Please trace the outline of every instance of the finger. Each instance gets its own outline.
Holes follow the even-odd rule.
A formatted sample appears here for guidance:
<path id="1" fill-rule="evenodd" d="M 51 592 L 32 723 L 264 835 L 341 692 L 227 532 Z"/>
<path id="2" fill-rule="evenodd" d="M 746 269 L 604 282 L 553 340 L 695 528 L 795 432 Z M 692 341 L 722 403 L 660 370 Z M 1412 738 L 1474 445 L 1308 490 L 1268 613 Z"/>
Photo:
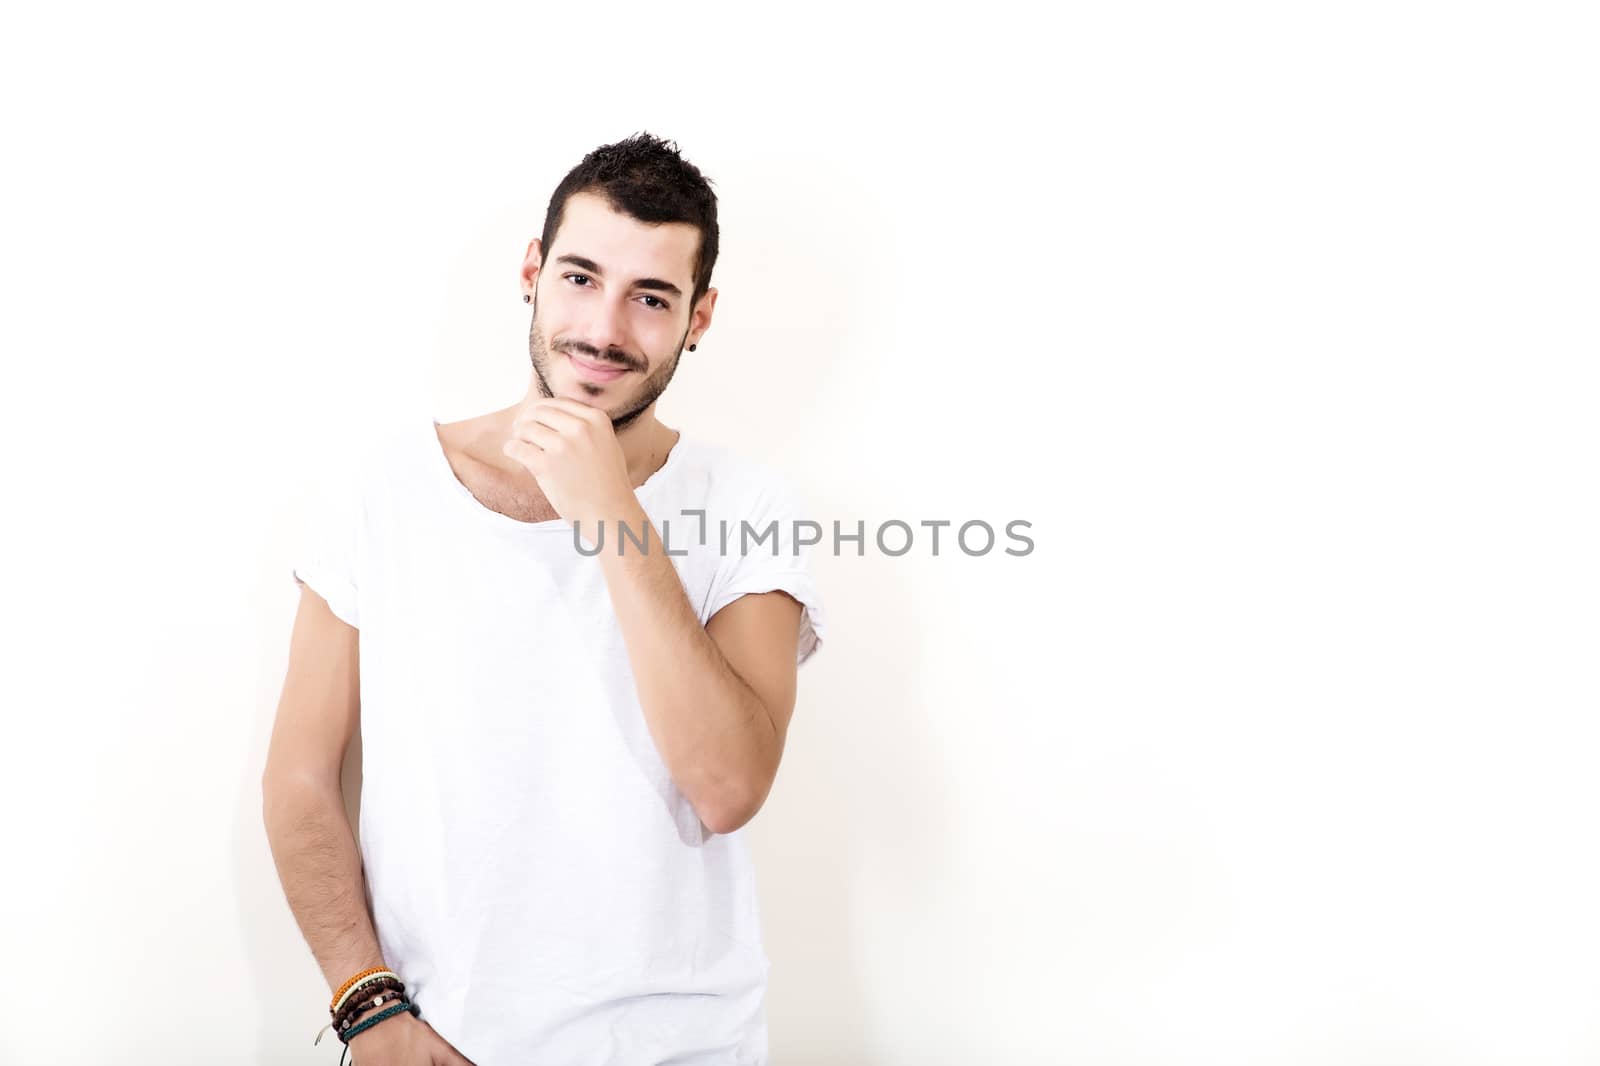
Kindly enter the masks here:
<path id="1" fill-rule="evenodd" d="M 524 421 L 515 426 L 510 439 L 521 440 L 545 448 L 562 443 L 563 435 L 559 429 L 537 421 Z"/>
<path id="2" fill-rule="evenodd" d="M 595 425 L 602 421 L 609 425 L 609 417 L 596 407 L 565 397 L 542 397 L 534 400 L 532 405 L 569 415 L 581 422 L 590 425 Z"/>
<path id="3" fill-rule="evenodd" d="M 598 413 L 596 408 L 591 405 L 569 397 L 554 396 L 548 397 L 540 396 L 534 398 L 531 403 L 556 406 L 582 416 Z"/>
<path id="4" fill-rule="evenodd" d="M 586 422 L 570 410 L 547 400 L 530 403 L 517 417 L 513 424 L 513 432 L 517 432 L 519 428 L 531 425 L 543 425 L 559 432 L 576 432 L 584 428 Z"/>
<path id="5" fill-rule="evenodd" d="M 513 437 L 507 440 L 503 445 L 502 451 L 506 456 L 522 463 L 532 470 L 543 471 L 545 462 L 546 452 L 544 448 L 522 439 Z"/>

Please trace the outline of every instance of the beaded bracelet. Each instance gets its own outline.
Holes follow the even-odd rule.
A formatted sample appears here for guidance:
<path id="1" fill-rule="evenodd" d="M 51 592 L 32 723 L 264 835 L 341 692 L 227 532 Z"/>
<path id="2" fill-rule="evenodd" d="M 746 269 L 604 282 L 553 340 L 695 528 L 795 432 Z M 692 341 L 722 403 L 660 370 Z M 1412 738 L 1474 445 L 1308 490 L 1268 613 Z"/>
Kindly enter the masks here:
<path id="1" fill-rule="evenodd" d="M 375 967 L 363 971 L 355 975 L 342 984 L 334 995 L 330 1004 L 330 1013 L 336 1012 L 341 1003 L 359 987 L 374 978 L 387 976 L 399 980 L 398 974 L 384 967 Z"/>
<path id="2" fill-rule="evenodd" d="M 358 999 L 349 1001 L 332 1023 L 335 1029 L 342 1032 L 350 1028 L 357 1016 L 372 1008 L 380 1006 L 386 1002 L 405 1000 L 404 990 L 392 990 L 387 989 L 379 991 L 372 999 L 362 1001 Z"/>
<path id="3" fill-rule="evenodd" d="M 335 1017 L 349 1010 L 352 1003 L 365 996 L 369 996 L 378 991 L 388 989 L 404 991 L 404 984 L 394 977 L 383 976 L 370 979 L 353 988 L 343 999 L 338 1007 L 331 1013 Z"/>
<path id="4" fill-rule="evenodd" d="M 382 968 L 363 972 L 366 976 L 358 975 L 342 985 L 334 1007 L 329 1009 L 333 1019 L 319 1030 L 313 1042 L 314 1046 L 320 1043 L 321 1037 L 331 1028 L 341 1027 L 341 1021 L 346 1021 L 349 1014 L 358 1013 L 362 1008 L 355 1005 L 365 990 L 392 989 L 404 998 L 405 986 L 393 972 Z"/>
<path id="5" fill-rule="evenodd" d="M 390 998 L 407 999 L 404 985 L 391 979 L 383 979 L 382 981 L 358 986 L 346 999 L 334 1016 L 333 1023 L 337 1029 L 347 1029 L 351 1019 L 366 1009 L 361 1003 L 366 999 L 366 1006 L 372 1006 L 372 996 L 384 993 L 394 993 Z"/>
<path id="6" fill-rule="evenodd" d="M 363 970 L 346 980 L 335 992 L 333 998 L 335 1002 L 365 977 L 391 972 L 385 967 L 380 966 Z"/>

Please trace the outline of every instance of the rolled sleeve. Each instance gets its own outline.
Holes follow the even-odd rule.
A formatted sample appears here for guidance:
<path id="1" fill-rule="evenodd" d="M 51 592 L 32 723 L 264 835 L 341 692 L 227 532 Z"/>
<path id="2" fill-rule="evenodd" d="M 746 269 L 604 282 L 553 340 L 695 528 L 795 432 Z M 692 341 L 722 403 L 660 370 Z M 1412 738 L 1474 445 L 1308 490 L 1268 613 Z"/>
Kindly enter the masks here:
<path id="1" fill-rule="evenodd" d="M 359 479 L 352 465 L 344 464 L 319 480 L 312 493 L 302 524 L 300 542 L 291 571 L 296 582 L 310 588 L 325 600 L 335 616 L 354 628 L 360 627 L 360 601 L 357 573 L 363 511 Z"/>
<path id="2" fill-rule="evenodd" d="M 704 616 L 709 621 L 719 610 L 745 595 L 782 590 L 803 605 L 796 655 L 797 666 L 808 661 L 822 645 L 826 631 L 826 616 L 812 564 L 813 545 L 799 543 L 802 536 L 816 537 L 816 531 L 796 524 L 806 519 L 802 498 L 785 480 L 769 475 L 765 484 L 751 494 L 747 505 L 721 517 L 728 523 L 727 543 L 711 587 Z M 746 534 L 742 523 L 747 522 L 751 530 Z"/>

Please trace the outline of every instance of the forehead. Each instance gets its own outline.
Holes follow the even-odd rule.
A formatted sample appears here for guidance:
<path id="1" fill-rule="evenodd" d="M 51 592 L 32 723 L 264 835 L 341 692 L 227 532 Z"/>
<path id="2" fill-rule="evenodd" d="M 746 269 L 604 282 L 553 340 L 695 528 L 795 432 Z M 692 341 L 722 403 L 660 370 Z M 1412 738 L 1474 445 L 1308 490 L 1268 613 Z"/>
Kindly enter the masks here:
<path id="1" fill-rule="evenodd" d="M 568 197 L 560 227 L 547 254 L 548 259 L 563 254 L 580 255 L 595 261 L 609 277 L 619 274 L 627 278 L 656 277 L 674 281 L 687 293 L 692 285 L 693 260 L 699 245 L 700 233 L 695 226 L 682 222 L 647 224 L 613 209 L 602 196 L 590 193 L 579 193 Z"/>

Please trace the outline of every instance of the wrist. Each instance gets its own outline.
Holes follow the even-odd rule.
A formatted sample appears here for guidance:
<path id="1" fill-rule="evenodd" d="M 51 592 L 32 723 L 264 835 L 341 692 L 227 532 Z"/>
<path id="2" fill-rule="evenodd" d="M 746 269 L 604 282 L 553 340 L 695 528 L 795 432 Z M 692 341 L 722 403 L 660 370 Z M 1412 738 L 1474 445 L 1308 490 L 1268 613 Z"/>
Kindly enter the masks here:
<path id="1" fill-rule="evenodd" d="M 402 1018 L 413 1016 L 415 1009 L 408 1001 L 402 1006 L 401 997 L 391 996 L 380 1005 L 362 1009 L 351 1018 L 349 1024 L 352 1029 L 381 1015 L 385 1015 L 382 1020 L 368 1026 L 360 1032 L 346 1037 L 345 1042 L 353 1046 L 354 1041 L 380 1029 L 388 1029 L 389 1026 L 402 1024 Z"/>
<path id="2" fill-rule="evenodd" d="M 648 543 L 650 518 L 636 498 L 630 494 L 625 500 L 591 509 L 572 520 L 587 550 L 595 551 L 598 537 L 603 539 L 602 548 L 605 554 L 617 554 L 617 544 L 625 545 L 624 550 L 638 551 L 637 544 Z"/>

